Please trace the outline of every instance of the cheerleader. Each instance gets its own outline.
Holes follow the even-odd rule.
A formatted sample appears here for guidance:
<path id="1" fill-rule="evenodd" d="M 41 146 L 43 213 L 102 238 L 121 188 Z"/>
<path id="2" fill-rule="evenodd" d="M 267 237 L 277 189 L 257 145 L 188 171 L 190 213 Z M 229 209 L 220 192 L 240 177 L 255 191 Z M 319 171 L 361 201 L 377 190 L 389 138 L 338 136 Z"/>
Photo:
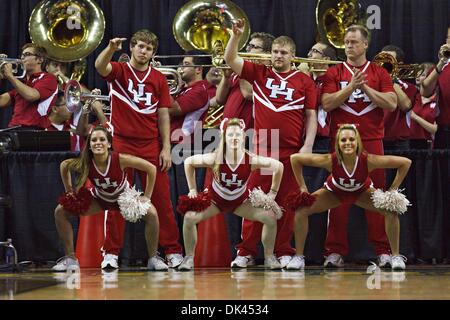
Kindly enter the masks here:
<path id="1" fill-rule="evenodd" d="M 221 212 L 232 212 L 244 218 L 261 222 L 263 224 L 262 241 L 264 247 L 265 265 L 271 269 L 282 269 L 273 252 L 277 228 L 276 220 L 281 217 L 281 209 L 274 200 L 277 194 L 283 172 L 283 164 L 275 159 L 250 154 L 244 147 L 245 137 L 244 131 L 245 125 L 242 119 L 233 118 L 222 121 L 221 126 L 222 135 L 219 146 L 215 152 L 190 156 L 184 163 L 186 176 L 189 188 L 189 195 L 180 197 L 177 209 L 184 214 L 183 230 L 185 250 L 186 255 L 178 270 L 191 270 L 194 266 L 194 255 L 197 238 L 197 224 Z M 272 172 L 272 183 L 270 193 L 264 194 L 260 189 L 248 190 L 247 183 L 251 172 L 258 169 L 265 169 Z M 203 192 L 197 193 L 194 169 L 203 167 L 212 168 L 214 178 L 210 187 Z"/>
<path id="2" fill-rule="evenodd" d="M 109 131 L 101 126 L 96 126 L 88 136 L 83 150 L 78 158 L 64 160 L 60 166 L 60 172 L 66 193 L 60 197 L 59 204 L 55 210 L 55 220 L 58 234 L 64 245 L 65 256 L 59 259 L 53 269 L 55 271 L 64 271 L 79 268 L 79 263 L 74 253 L 73 232 L 70 218 L 79 215 L 86 216 L 96 214 L 104 210 L 113 210 L 120 211 L 125 218 L 133 223 L 142 218 L 145 223 L 145 237 L 149 259 L 147 266 L 149 270 L 167 270 L 168 267 L 161 258 L 157 256 L 157 251 L 159 231 L 159 222 L 156 210 L 150 201 L 155 181 L 156 169 L 154 165 L 143 159 L 129 155 L 111 151 L 112 137 Z M 147 183 L 143 195 L 134 189 L 130 189 L 125 168 L 133 168 L 147 173 Z M 72 187 L 71 170 L 78 173 L 76 187 Z M 92 183 L 93 187 L 88 189 L 84 186 L 88 178 Z"/>
<path id="3" fill-rule="evenodd" d="M 406 258 L 399 254 L 399 236 L 400 230 L 398 213 L 404 213 L 409 202 L 398 190 L 408 171 L 412 161 L 404 157 L 392 156 L 385 156 L 369 154 L 364 151 L 359 132 L 354 124 L 344 124 L 337 130 L 335 151 L 331 154 L 291 154 L 291 162 L 293 170 L 300 188 L 300 193 L 288 195 L 285 201 L 286 205 L 296 210 L 295 219 L 295 233 L 296 255 L 288 265 L 286 269 L 302 269 L 305 264 L 303 253 L 308 229 L 308 218 L 311 214 L 323 212 L 336 207 L 344 203 L 355 204 L 364 209 L 377 212 L 385 216 L 385 228 L 392 251 L 391 266 L 393 270 L 404 270 Z M 331 173 L 322 188 L 309 195 L 302 173 L 302 166 L 310 166 L 324 168 Z M 374 189 L 369 174 L 372 170 L 391 168 L 397 169 L 397 173 L 391 186 L 387 192 Z"/>

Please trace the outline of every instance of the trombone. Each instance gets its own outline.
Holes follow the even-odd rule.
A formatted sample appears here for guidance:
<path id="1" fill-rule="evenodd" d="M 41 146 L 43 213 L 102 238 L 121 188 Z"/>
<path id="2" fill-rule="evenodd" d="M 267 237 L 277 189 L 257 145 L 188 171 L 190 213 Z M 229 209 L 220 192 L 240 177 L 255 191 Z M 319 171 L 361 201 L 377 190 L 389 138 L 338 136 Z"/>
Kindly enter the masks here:
<path id="1" fill-rule="evenodd" d="M 253 53 L 239 52 L 238 55 L 239 56 L 246 60 L 262 63 L 268 66 L 271 66 L 271 53 Z M 195 55 L 197 57 L 211 57 L 212 61 L 212 64 L 193 65 L 189 65 L 189 67 L 215 67 L 219 69 L 231 69 L 224 61 L 224 55 L 217 55 L 205 54 L 203 55 Z M 323 59 L 318 59 L 298 57 L 294 57 L 292 61 L 293 66 L 296 70 L 301 63 L 316 64 L 338 64 L 343 62 Z M 193 55 L 158 55 L 153 57 L 154 59 L 175 58 L 192 57 Z M 159 61 L 153 60 L 151 64 L 162 66 L 168 68 L 175 68 L 182 67 L 182 65 L 162 65 Z M 314 69 L 314 71 L 326 71 L 324 70 L 318 70 Z"/>
<path id="2" fill-rule="evenodd" d="M 84 101 L 91 99 L 103 101 L 110 101 L 110 97 L 105 95 L 99 95 L 87 93 L 82 93 L 81 86 L 79 82 L 75 80 L 71 80 L 67 82 L 65 91 L 64 96 L 66 101 L 66 105 L 68 109 L 71 113 L 75 112 L 81 108 Z"/>
<path id="3" fill-rule="evenodd" d="M 0 57 L 0 70 L 2 70 L 5 64 L 12 64 L 12 73 L 16 75 L 15 77 L 19 79 L 23 79 L 26 75 L 26 71 L 23 63 L 21 59 L 16 59 L 4 57 L 4 54 L 3 57 Z M 22 72 L 20 74 L 18 73 L 21 68 Z"/>

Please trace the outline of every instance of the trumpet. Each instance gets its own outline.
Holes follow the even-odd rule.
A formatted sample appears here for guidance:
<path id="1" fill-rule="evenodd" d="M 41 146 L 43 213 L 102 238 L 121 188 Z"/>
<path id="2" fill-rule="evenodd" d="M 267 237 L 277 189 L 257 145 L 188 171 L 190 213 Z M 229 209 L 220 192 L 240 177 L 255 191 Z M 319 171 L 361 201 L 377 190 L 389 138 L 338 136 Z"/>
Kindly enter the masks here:
<path id="1" fill-rule="evenodd" d="M 68 109 L 71 113 L 75 112 L 82 107 L 82 102 L 90 99 L 104 101 L 110 101 L 110 97 L 105 95 L 99 95 L 86 93 L 82 93 L 81 86 L 79 82 L 75 80 L 71 80 L 67 82 L 65 91 L 64 96 L 66 101 L 66 105 Z"/>
<path id="2" fill-rule="evenodd" d="M 0 57 L 0 70 L 2 70 L 3 66 L 6 64 L 11 64 L 12 66 L 12 73 L 16 75 L 15 76 L 16 78 L 21 79 L 25 77 L 26 75 L 26 71 L 23 63 L 21 59 L 16 59 L 4 57 Z M 23 70 L 22 71 L 19 75 L 19 70 Z"/>
<path id="3" fill-rule="evenodd" d="M 448 45 L 444 45 L 440 51 L 440 54 L 448 60 L 450 59 L 450 47 Z"/>

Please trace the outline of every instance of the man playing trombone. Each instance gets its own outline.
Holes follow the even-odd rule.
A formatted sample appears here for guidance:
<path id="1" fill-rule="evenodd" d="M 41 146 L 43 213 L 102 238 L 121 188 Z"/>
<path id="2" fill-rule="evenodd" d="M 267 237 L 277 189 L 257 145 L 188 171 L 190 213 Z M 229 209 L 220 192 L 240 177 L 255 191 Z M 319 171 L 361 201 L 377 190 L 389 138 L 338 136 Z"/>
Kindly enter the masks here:
<path id="1" fill-rule="evenodd" d="M 32 43 L 27 43 L 22 48 L 22 53 L 20 59 L 16 63 L 22 66 L 25 72 L 25 77 L 23 81 L 19 80 L 14 72 L 12 64 L 7 61 L 5 63 L 0 57 L 0 79 L 7 79 L 15 89 L 0 95 L 0 108 L 6 107 L 10 105 L 14 106 L 13 116 L 7 127 L 21 126 L 22 128 L 37 129 L 44 129 L 51 125 L 48 116 L 51 107 L 57 94 L 57 81 L 54 75 L 44 72 L 43 69 L 47 56 L 45 48 L 36 45 Z"/>

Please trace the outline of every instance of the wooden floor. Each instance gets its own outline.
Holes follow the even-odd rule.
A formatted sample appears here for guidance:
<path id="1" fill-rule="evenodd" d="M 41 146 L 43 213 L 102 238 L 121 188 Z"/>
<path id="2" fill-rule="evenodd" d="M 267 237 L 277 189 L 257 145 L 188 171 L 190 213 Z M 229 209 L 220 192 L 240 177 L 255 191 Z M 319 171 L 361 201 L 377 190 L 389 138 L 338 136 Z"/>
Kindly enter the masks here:
<path id="1" fill-rule="evenodd" d="M 405 299 L 436 300 L 450 300 L 450 266 L 409 266 L 406 272 L 385 271 L 374 267 L 358 266 L 341 270 L 325 270 L 320 267 L 309 267 L 304 271 L 271 271 L 259 267 L 243 270 L 204 268 L 189 272 L 182 272 L 171 270 L 167 272 L 152 272 L 137 268 L 111 272 L 106 272 L 99 269 L 83 269 L 78 273 L 54 273 L 48 270 L 31 270 L 19 272 L 0 273 L 0 299 L 5 300 L 173 300 L 305 300 L 313 299 L 326 300 L 401 300 Z"/>

